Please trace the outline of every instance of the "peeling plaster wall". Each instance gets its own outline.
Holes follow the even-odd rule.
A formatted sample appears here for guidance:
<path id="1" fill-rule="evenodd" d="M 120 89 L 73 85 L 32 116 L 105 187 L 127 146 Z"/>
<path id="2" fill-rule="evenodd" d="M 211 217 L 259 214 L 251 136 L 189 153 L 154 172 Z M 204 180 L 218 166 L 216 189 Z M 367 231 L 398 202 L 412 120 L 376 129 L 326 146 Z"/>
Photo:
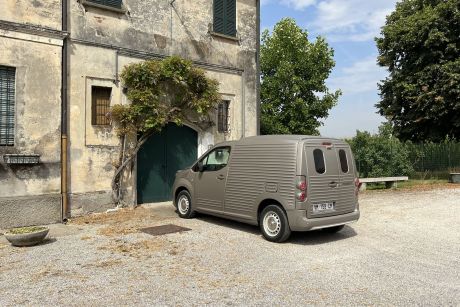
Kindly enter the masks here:
<path id="1" fill-rule="evenodd" d="M 2 20 L 19 23 L 23 23 L 37 25 L 54 29 L 59 30 L 61 29 L 61 0 L 0 0 L 0 13 L 1 11 L 0 19 Z"/>
<path id="2" fill-rule="evenodd" d="M 120 85 L 117 81 L 117 75 L 127 64 L 140 61 L 139 53 L 166 55 L 175 54 L 202 63 L 225 66 L 233 69 L 207 69 L 207 75 L 220 81 L 220 91 L 225 99 L 230 101 L 229 119 L 230 129 L 229 133 L 218 133 L 216 125 L 206 131 L 197 130 L 199 141 L 198 154 L 204 153 L 210 145 L 226 140 L 239 139 L 242 135 L 249 136 L 256 134 L 256 110 L 257 106 L 256 91 L 257 80 L 256 71 L 256 0 L 237 0 L 237 17 L 238 41 L 211 35 L 209 30 L 213 20 L 212 6 L 213 0 L 175 0 L 173 8 L 168 0 L 123 0 L 127 10 L 125 14 L 83 5 L 75 0 L 71 0 L 70 85 L 69 90 L 70 142 L 71 202 L 72 214 L 101 210 L 110 205 L 110 182 L 115 169 L 111 164 L 118 160 L 119 140 L 110 128 L 99 128 L 91 125 L 91 97 L 90 93 L 92 85 L 112 87 L 111 104 L 128 103 Z M 127 175 L 128 189 L 125 200 L 129 202 L 134 200 L 135 178 L 131 177 L 135 173 Z M 124 53 L 117 56 L 116 48 L 123 48 Z"/>
<path id="3" fill-rule="evenodd" d="M 61 74 L 61 46 L 49 44 L 34 42 L 35 36 L 22 35 L 27 39 L 18 39 L 14 37 L 15 33 L 2 30 L 0 40 L 0 65 L 16 67 L 15 112 L 15 141 L 14 146 L 0 146 L 0 216 L 0 226 L 18 226 L 30 224 L 55 222 L 60 220 L 60 150 Z M 3 154 L 40 154 L 40 165 L 8 165 L 3 162 Z"/>

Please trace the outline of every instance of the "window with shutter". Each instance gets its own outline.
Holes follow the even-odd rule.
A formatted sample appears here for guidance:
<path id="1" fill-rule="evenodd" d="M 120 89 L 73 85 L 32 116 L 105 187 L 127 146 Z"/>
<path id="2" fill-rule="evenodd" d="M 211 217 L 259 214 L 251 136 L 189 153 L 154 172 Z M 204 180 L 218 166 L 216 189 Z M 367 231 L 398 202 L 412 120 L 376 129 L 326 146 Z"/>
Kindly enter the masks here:
<path id="1" fill-rule="evenodd" d="M 86 0 L 86 2 L 87 2 L 102 6 L 110 7 L 118 9 L 122 9 L 122 0 Z"/>
<path id="2" fill-rule="evenodd" d="M 110 125 L 110 121 L 107 115 L 110 110 L 110 106 L 111 88 L 107 87 L 93 86 L 92 89 L 92 125 Z"/>
<path id="3" fill-rule="evenodd" d="M 16 69 L 13 67 L 0 66 L 0 146 L 14 146 L 15 112 L 15 77 Z"/>
<path id="4" fill-rule="evenodd" d="M 214 0 L 213 32 L 229 36 L 236 37 L 236 0 Z"/>

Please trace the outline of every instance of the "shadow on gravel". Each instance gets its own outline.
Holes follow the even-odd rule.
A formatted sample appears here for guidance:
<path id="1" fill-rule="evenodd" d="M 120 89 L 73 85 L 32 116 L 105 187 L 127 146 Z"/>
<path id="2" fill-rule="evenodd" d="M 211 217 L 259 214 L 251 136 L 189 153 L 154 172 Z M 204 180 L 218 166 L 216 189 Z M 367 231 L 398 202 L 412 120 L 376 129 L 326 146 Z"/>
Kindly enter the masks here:
<path id="1" fill-rule="evenodd" d="M 333 234 L 325 232 L 321 230 L 317 230 L 305 232 L 293 232 L 290 238 L 284 243 L 288 244 L 309 245 L 315 245 L 328 243 L 338 241 L 345 239 L 351 238 L 357 235 L 354 229 L 347 225 L 340 231 Z M 198 214 L 197 219 L 207 223 L 229 228 L 240 231 L 256 235 L 259 239 L 264 240 L 261 234 L 259 227 L 238 222 L 217 217 L 202 214 Z"/>
<path id="2" fill-rule="evenodd" d="M 351 238 L 357 235 L 357 234 L 353 228 L 347 225 L 339 232 L 333 234 L 325 232 L 321 230 L 317 230 L 305 232 L 292 232 L 290 239 L 286 242 L 289 243 L 303 245 L 315 245 L 329 243 L 346 239 Z"/>

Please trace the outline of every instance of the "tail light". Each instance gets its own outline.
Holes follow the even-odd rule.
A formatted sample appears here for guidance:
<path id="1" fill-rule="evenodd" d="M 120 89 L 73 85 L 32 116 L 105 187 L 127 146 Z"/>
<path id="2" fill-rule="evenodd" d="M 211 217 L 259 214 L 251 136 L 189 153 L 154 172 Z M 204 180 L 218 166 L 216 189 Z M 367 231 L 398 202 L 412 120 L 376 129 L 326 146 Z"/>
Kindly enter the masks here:
<path id="1" fill-rule="evenodd" d="M 358 196 L 358 195 L 360 184 L 359 178 L 356 177 L 354 182 L 355 184 L 355 195 Z"/>
<path id="2" fill-rule="evenodd" d="M 297 189 L 296 194 L 296 199 L 301 202 L 305 201 L 307 198 L 307 188 L 306 177 L 304 176 L 297 176 L 296 189 Z"/>

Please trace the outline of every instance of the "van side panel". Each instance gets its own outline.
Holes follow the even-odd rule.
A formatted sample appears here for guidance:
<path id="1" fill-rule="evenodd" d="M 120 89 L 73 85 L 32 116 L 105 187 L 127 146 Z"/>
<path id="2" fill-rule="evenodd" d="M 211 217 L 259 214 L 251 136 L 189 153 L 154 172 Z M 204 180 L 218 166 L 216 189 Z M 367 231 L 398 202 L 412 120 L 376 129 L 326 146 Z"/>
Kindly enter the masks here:
<path id="1" fill-rule="evenodd" d="M 283 200 L 282 204 L 287 211 L 295 208 L 295 182 L 297 155 L 297 142 L 268 143 L 246 144 L 236 144 L 232 149 L 229 165 L 229 170 L 226 188 L 224 208 L 224 212 L 230 214 L 237 214 L 253 220 L 257 218 L 257 207 L 259 203 L 257 200 L 264 199 L 264 195 L 276 194 Z"/>

